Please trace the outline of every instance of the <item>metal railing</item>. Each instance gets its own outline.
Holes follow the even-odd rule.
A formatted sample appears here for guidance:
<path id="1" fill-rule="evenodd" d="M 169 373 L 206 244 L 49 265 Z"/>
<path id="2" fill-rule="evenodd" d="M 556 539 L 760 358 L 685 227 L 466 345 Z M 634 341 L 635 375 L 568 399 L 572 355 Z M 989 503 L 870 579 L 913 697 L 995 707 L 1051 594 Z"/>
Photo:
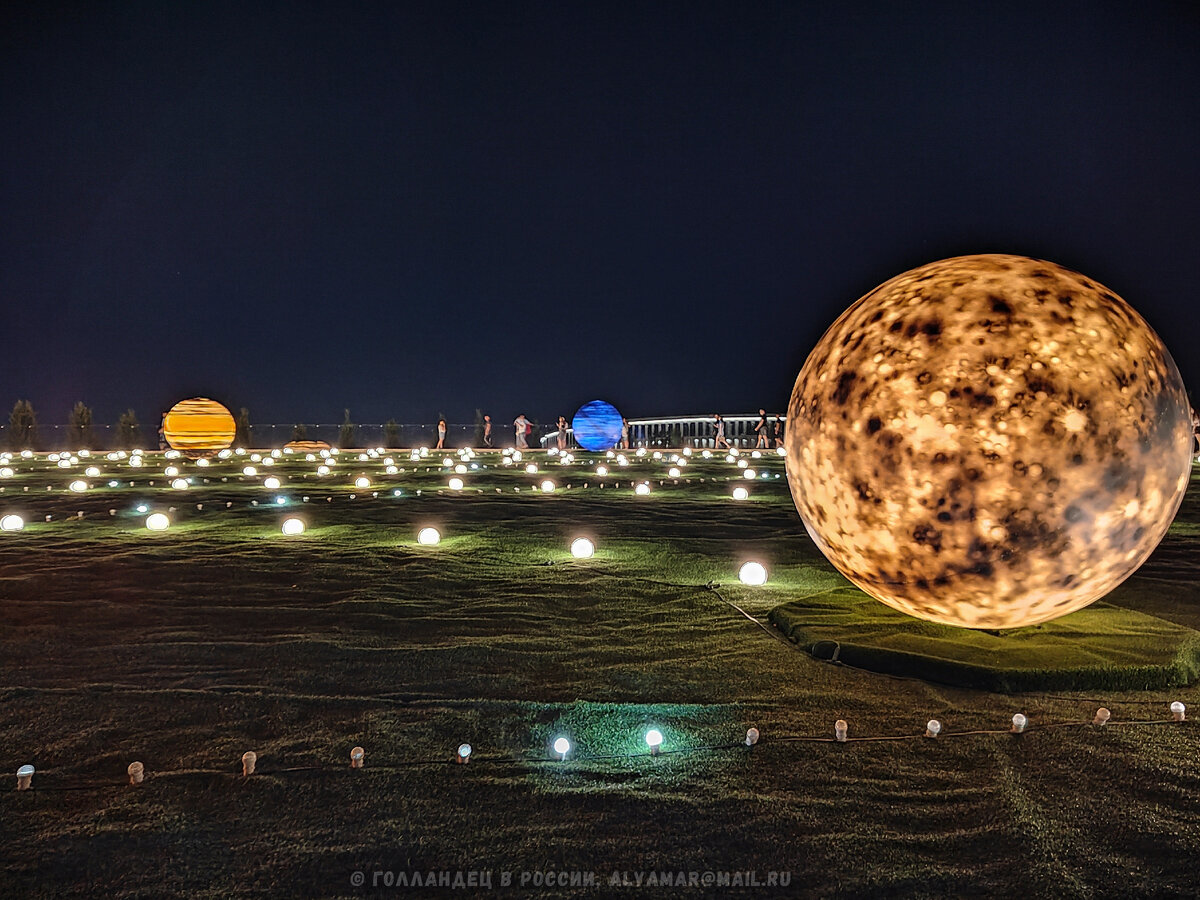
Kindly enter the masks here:
<path id="1" fill-rule="evenodd" d="M 673 447 L 714 448 L 716 430 L 713 416 L 705 415 L 629 419 L 629 447 L 663 448 Z M 751 447 L 757 444 L 758 436 L 754 429 L 759 419 L 758 414 L 721 414 L 725 424 L 725 437 L 730 446 Z M 558 430 L 551 429 L 541 437 L 540 441 L 544 449 L 556 445 Z M 572 428 L 567 428 L 567 447 L 576 449 Z M 768 444 L 774 446 L 773 435 L 768 435 Z M 775 417 L 772 413 L 768 418 L 773 426 Z M 786 415 L 780 414 L 779 418 L 786 423 Z"/>

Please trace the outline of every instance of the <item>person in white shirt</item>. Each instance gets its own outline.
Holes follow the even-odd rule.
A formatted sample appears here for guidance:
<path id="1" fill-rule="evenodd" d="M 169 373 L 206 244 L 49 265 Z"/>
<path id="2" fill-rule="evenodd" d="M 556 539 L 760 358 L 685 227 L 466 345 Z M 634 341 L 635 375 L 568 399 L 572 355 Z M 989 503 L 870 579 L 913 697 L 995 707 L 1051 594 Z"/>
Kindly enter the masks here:
<path id="1" fill-rule="evenodd" d="M 514 421 L 516 444 L 517 449 L 528 449 L 527 439 L 527 435 L 531 430 L 531 424 L 522 412 Z"/>

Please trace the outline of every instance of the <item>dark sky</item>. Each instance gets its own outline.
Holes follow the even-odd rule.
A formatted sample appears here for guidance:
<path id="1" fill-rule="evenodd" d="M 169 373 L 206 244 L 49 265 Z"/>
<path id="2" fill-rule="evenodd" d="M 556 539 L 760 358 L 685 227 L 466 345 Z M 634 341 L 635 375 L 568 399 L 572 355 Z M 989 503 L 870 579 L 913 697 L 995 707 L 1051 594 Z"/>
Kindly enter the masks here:
<path id="1" fill-rule="evenodd" d="M 356 421 L 470 420 L 477 405 L 504 420 L 523 410 L 545 420 L 599 396 L 632 415 L 783 407 L 805 355 L 842 309 L 889 276 L 933 259 L 969 252 L 1015 252 L 1048 258 L 1095 277 L 1130 301 L 1166 339 L 1189 385 L 1196 384 L 1200 222 L 1200 16 L 1194 3 L 679 3 L 110 3 L 37 3 L 6 3 L 0 13 L 0 327 L 0 405 L 28 397 L 44 422 L 61 422 L 80 398 L 105 422 L 130 405 L 148 422 L 175 400 L 200 393 L 249 410 L 256 422 L 336 422 L 347 405 Z"/>

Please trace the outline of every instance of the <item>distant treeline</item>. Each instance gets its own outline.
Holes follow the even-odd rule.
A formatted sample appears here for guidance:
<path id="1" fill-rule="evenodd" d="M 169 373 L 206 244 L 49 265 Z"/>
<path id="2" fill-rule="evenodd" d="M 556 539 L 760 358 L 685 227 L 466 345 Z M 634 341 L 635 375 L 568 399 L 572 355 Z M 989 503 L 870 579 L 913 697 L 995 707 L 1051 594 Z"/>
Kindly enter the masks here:
<path id="1" fill-rule="evenodd" d="M 15 451 L 154 449 L 163 445 L 160 423 L 144 427 L 133 409 L 128 409 L 112 424 L 95 422 L 91 407 L 81 401 L 75 403 L 68 415 L 67 424 L 40 424 L 32 404 L 27 400 L 17 400 L 5 426 L 0 425 L 0 446 Z M 382 424 L 356 424 L 347 408 L 340 424 L 281 424 L 251 425 L 249 410 L 243 406 L 235 417 L 235 446 L 265 448 L 280 447 L 293 440 L 323 441 L 340 448 L 375 447 L 393 448 L 432 445 L 437 441 L 437 424 L 399 424 L 394 419 Z M 483 415 L 477 409 L 474 424 L 447 424 L 447 442 L 459 446 L 467 444 L 478 446 L 483 444 Z"/>

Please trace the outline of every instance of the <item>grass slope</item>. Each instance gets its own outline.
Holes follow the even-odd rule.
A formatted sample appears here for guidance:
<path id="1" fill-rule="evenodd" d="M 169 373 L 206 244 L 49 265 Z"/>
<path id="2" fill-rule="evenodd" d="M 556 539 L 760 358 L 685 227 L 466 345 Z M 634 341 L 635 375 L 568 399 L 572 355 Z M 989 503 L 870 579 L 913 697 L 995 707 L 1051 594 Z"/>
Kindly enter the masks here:
<path id="1" fill-rule="evenodd" d="M 1200 710 L 1200 690 L 1003 695 L 873 674 L 817 661 L 721 601 L 722 596 L 762 622 L 774 606 L 848 587 L 807 541 L 780 478 L 757 482 L 751 503 L 733 503 L 730 467 L 696 461 L 675 484 L 661 463 L 640 461 L 621 471 L 622 488 L 600 488 L 591 469 L 548 467 L 561 488 L 548 496 L 529 489 L 541 477 L 499 468 L 491 456 L 456 495 L 437 466 L 382 477 L 376 463 L 345 462 L 323 480 L 304 461 L 282 460 L 283 489 L 269 492 L 229 463 L 213 467 L 181 493 L 162 491 L 161 459 L 137 474 L 106 462 L 96 490 L 73 496 L 50 463 L 0 482 L 0 512 L 19 511 L 31 523 L 23 533 L 0 535 L 0 766 L 37 765 L 33 792 L 0 791 L 0 895 L 19 897 L 359 897 L 397 894 L 371 888 L 373 872 L 491 869 L 498 889 L 501 871 L 591 871 L 600 885 L 590 896 L 629 895 L 609 880 L 650 871 L 788 871 L 789 889 L 713 889 L 716 896 L 1071 896 L 1185 895 L 1194 892 L 1200 843 L 1200 734 L 1192 725 L 1044 727 L 1088 720 L 1102 702 L 1118 721 L 1165 719 L 1172 698 Z M 1195 537 L 1176 531 L 1109 603 L 1197 628 Z M 950 732 L 1003 730 L 1016 710 L 1030 717 L 1029 733 L 920 737 L 932 716 Z M 735 582 L 737 564 L 754 556 L 770 566 L 769 585 L 751 590 Z M 170 532 L 146 533 L 136 505 L 175 510 Z M 574 562 L 565 547 L 579 533 L 597 540 L 596 558 Z M 849 720 L 852 737 L 897 737 L 897 741 L 829 742 L 835 718 Z M 283 539 L 278 522 L 298 510 L 310 523 L 304 537 Z M 436 523 L 447 539 L 434 549 L 415 544 L 416 529 Z M 646 756 L 641 735 L 652 725 L 665 734 L 663 756 Z M 553 761 L 549 744 L 562 733 L 576 744 L 568 762 Z M 137 758 L 150 774 L 138 789 L 124 785 L 126 765 Z M 260 774 L 241 779 L 240 755 L 257 751 Z M 528 888 L 497 893 L 571 897 L 578 890 Z M 454 748 L 465 739 L 476 749 L 470 765 L 454 765 Z M 366 493 L 348 484 L 361 467 L 376 483 Z M 352 746 L 367 749 L 365 769 L 347 767 Z M 629 481 L 652 480 L 651 497 L 634 498 Z M 753 751 L 740 744 L 749 725 L 763 732 Z M 1181 520 L 1200 523 L 1194 489 Z"/>

